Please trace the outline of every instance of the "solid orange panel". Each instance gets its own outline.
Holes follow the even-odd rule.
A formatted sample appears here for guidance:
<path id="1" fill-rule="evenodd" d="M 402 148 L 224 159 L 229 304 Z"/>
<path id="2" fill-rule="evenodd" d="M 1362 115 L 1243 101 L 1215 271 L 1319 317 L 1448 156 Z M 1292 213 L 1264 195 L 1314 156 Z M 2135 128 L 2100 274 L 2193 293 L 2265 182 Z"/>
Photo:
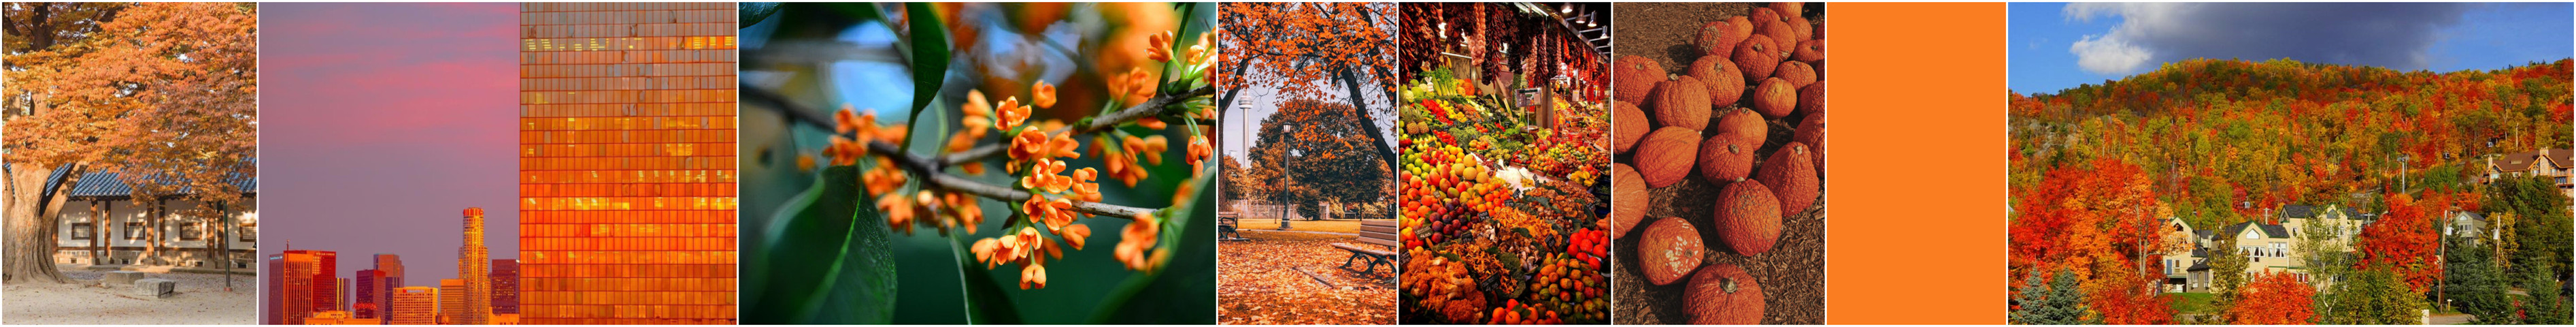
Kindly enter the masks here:
<path id="1" fill-rule="evenodd" d="M 1828 38 L 1834 40 L 1827 80 L 1835 81 L 1828 94 L 1832 107 L 1826 188 L 1833 217 L 1828 221 L 1828 324 L 2004 324 L 2006 307 L 2005 136 L 2006 116 L 2004 98 L 2006 71 L 2006 3 L 1831 3 L 1829 9 L 1835 16 Z"/>

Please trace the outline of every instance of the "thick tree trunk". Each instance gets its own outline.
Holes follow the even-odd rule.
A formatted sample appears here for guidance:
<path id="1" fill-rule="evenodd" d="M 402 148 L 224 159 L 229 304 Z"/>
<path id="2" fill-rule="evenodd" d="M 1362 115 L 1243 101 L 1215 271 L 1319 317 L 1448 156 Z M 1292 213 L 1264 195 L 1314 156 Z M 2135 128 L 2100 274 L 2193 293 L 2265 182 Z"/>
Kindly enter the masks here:
<path id="1" fill-rule="evenodd" d="M 1348 92 L 1348 98 L 1357 114 L 1359 122 L 1372 147 L 1387 167 L 1387 173 L 1392 174 L 1404 171 L 1401 167 L 1393 143 L 1388 141 L 1385 131 L 1389 131 L 1388 127 L 1381 127 L 1370 113 L 1361 85 L 1366 84 L 1373 85 L 1360 80 L 1352 68 L 1338 69 L 1334 76 L 1335 82 L 1344 85 Z"/>
<path id="2" fill-rule="evenodd" d="M 77 164 L 59 183 L 46 184 L 52 169 L 21 164 L 12 166 L 7 172 L 8 196 L 5 238 L 6 246 L 4 269 L 7 283 L 34 281 L 57 283 L 68 283 L 73 281 L 59 271 L 52 257 L 58 246 L 56 238 L 60 207 L 68 200 L 69 186 L 76 184 L 84 169 Z"/>

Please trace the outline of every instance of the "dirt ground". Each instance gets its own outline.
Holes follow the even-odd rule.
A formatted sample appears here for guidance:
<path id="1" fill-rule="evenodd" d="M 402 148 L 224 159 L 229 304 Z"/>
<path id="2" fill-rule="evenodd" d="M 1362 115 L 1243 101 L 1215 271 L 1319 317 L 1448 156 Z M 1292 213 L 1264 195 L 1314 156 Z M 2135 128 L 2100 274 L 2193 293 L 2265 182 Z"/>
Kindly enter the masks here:
<path id="1" fill-rule="evenodd" d="M 88 286 L 103 278 L 105 272 L 81 269 L 65 271 L 66 275 L 81 281 L 73 284 L 26 282 L 10 284 L 5 287 L 5 315 L 0 317 L 12 325 L 99 325 L 215 324 L 238 325 L 256 324 L 256 294 L 257 276 L 233 275 L 234 292 L 224 292 L 224 274 L 160 273 L 153 277 L 178 280 L 178 296 L 150 300 L 124 296 L 132 286 L 108 288 Z"/>
<path id="2" fill-rule="evenodd" d="M 1339 268 L 1350 253 L 1333 247 L 1333 243 L 1354 243 L 1355 237 L 1310 233 L 1271 232 L 1247 229 L 1242 234 L 1252 241 L 1219 241 L 1219 282 L 1220 324 L 1331 324 L 1354 325 L 1395 324 L 1397 293 L 1394 266 L 1380 265 L 1369 275 Z M 1353 269 L 1366 269 L 1354 264 Z"/>
<path id="3" fill-rule="evenodd" d="M 1743 256 L 1724 249 L 1715 229 L 1703 228 L 1703 239 L 1718 247 L 1709 252 L 1706 264 L 1735 264 L 1754 276 L 1766 299 L 1763 324 L 1824 324 L 1825 200 L 1818 200 L 1811 209 L 1784 217 L 1784 231 L 1773 249 L 1758 256 Z M 1701 54 L 1695 46 L 1689 44 L 1698 26 L 1707 22 L 1745 14 L 1755 5 L 1743 3 L 1618 3 L 1612 8 L 1616 19 L 1614 55 L 1640 55 L 1657 61 L 1666 68 L 1681 69 Z M 1644 279 L 1637 262 L 1635 237 L 1622 237 L 1615 242 L 1614 301 L 1613 318 L 1615 324 L 1684 324 L 1690 318 L 1684 314 L 1683 281 L 1657 287 Z M 1693 177 L 1653 191 L 1648 217 L 1684 217 L 1698 226 L 1712 226 L 1716 197 L 1725 185 Z M 1803 120 L 1803 114 L 1771 120 L 1768 138 L 1758 153 L 1771 153 L 1791 139 L 1796 126 L 1788 123 Z M 1806 9 L 1812 21 L 1822 22 L 1822 7 L 1812 4 Z M 1630 162 L 1624 154 L 1617 161 Z"/>

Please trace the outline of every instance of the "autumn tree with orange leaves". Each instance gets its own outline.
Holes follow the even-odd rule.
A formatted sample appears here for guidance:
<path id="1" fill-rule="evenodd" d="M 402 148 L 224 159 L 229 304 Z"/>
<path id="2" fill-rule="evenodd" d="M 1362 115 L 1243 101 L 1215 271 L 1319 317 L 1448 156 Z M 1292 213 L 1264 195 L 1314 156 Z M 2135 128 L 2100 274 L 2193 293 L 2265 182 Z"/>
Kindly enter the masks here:
<path id="1" fill-rule="evenodd" d="M 2435 226 L 2439 217 L 2447 210 L 2449 195 L 2433 194 L 2419 200 L 2404 194 L 2394 194 L 2387 197 L 2389 213 L 2380 220 L 2364 228 L 2360 236 L 2360 260 L 2357 267 L 2385 266 L 2394 268 L 2401 279 L 2418 295 L 2428 291 L 2442 279 L 2441 260 L 2437 259 L 2440 235 Z"/>
<path id="2" fill-rule="evenodd" d="M 169 214 L 208 219 L 216 238 L 229 234 L 227 218 L 254 205 L 232 182 L 254 177 L 256 70 L 256 4 L 248 3 L 7 3 L 7 86 L 0 122 L 10 133 L 6 141 L 7 281 L 70 282 L 53 264 L 58 215 L 68 200 L 68 191 L 87 172 L 117 172 L 121 181 L 134 187 L 136 203 L 153 203 L 155 199 L 185 199 L 205 204 Z M 225 247 L 208 249 L 211 258 L 228 258 Z M 48 179 L 58 169 L 65 170 L 64 178 Z"/>
<path id="3" fill-rule="evenodd" d="M 1395 175 L 1373 151 L 1379 147 L 1365 134 L 1376 134 L 1360 122 L 1369 119 L 1350 105 L 1309 99 L 1297 99 L 1284 102 L 1280 111 L 1262 120 L 1258 132 L 1260 137 L 1253 147 L 1252 164 L 1280 172 L 1283 178 L 1264 183 L 1289 184 L 1306 192 L 1287 192 L 1282 200 L 1297 204 L 1299 212 L 1310 218 L 1318 217 L 1319 203 L 1329 202 L 1349 204 L 1374 203 L 1389 200 Z M 1384 203 L 1392 208 L 1392 201 Z"/>
<path id="4" fill-rule="evenodd" d="M 1366 117 L 1395 117 L 1394 93 L 1399 83 L 1396 65 L 1398 20 L 1396 3 L 1257 3 L 1231 2 L 1221 4 L 1219 22 L 1220 66 L 1224 68 L 1211 78 L 1221 91 L 1217 107 L 1229 111 L 1240 105 L 1237 97 L 1248 88 L 1269 89 L 1285 99 L 1326 99 L 1341 97 Z M 1375 133 L 1362 133 L 1388 171 L 1397 171 L 1391 119 L 1385 125 L 1374 119 L 1358 119 L 1361 129 Z M 1301 115 L 1322 113 L 1281 110 L 1279 114 Z M 1251 104 L 1257 106 L 1275 106 L 1284 104 Z"/>
<path id="5" fill-rule="evenodd" d="M 2158 220 L 2171 212 L 2158 200 L 2145 173 L 2135 166 L 2116 159 L 2101 159 L 2049 171 L 2039 186 L 2021 192 L 2010 227 L 2009 271 L 2013 281 L 2027 280 L 2029 274 L 2062 270 L 2081 280 L 2087 304 L 2105 324 L 2158 324 L 2171 322 L 2174 314 L 2168 299 L 2156 290 L 2163 269 L 2161 261 L 2148 258 L 2165 250 Z"/>
<path id="6" fill-rule="evenodd" d="M 2239 291 L 2240 300 L 2232 307 L 2224 308 L 2227 321 L 2232 324 L 2257 325 L 2311 324 L 2315 315 L 2312 303 L 2316 289 L 2292 274 L 2281 272 L 2263 272 L 2255 275 L 2250 283 Z"/>

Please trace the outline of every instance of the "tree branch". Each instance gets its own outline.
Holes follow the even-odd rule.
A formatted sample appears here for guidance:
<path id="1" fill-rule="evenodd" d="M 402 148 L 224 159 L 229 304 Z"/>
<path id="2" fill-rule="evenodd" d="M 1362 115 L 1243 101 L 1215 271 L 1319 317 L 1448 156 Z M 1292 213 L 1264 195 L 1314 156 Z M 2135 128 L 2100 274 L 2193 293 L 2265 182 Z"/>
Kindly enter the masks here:
<path id="1" fill-rule="evenodd" d="M 903 152 L 898 146 L 880 141 L 872 141 L 866 146 L 870 153 L 887 157 L 899 167 L 921 178 L 925 186 L 961 192 L 1017 204 L 1026 201 L 1034 194 L 1006 186 L 989 184 L 954 175 L 946 174 L 941 171 L 946 165 L 933 163 L 930 159 Z M 1131 219 L 1139 214 L 1151 214 L 1155 209 L 1131 207 L 1095 202 L 1072 200 L 1073 210 L 1098 216 Z"/>
<path id="2" fill-rule="evenodd" d="M 1214 95 L 1213 86 L 1204 86 L 1184 93 L 1158 95 L 1143 103 L 1111 113 L 1090 118 L 1086 124 L 1072 129 L 1073 134 L 1087 134 L 1110 128 L 1127 122 L 1152 116 L 1158 116 L 1177 112 L 1171 105 L 1194 97 Z M 953 165 L 986 159 L 1002 153 L 1008 142 L 980 146 L 972 149 L 951 153 L 940 160 L 941 165 Z M 1002 135 L 1006 139 L 1014 136 Z M 1049 133 L 1064 131 L 1060 129 Z"/>

